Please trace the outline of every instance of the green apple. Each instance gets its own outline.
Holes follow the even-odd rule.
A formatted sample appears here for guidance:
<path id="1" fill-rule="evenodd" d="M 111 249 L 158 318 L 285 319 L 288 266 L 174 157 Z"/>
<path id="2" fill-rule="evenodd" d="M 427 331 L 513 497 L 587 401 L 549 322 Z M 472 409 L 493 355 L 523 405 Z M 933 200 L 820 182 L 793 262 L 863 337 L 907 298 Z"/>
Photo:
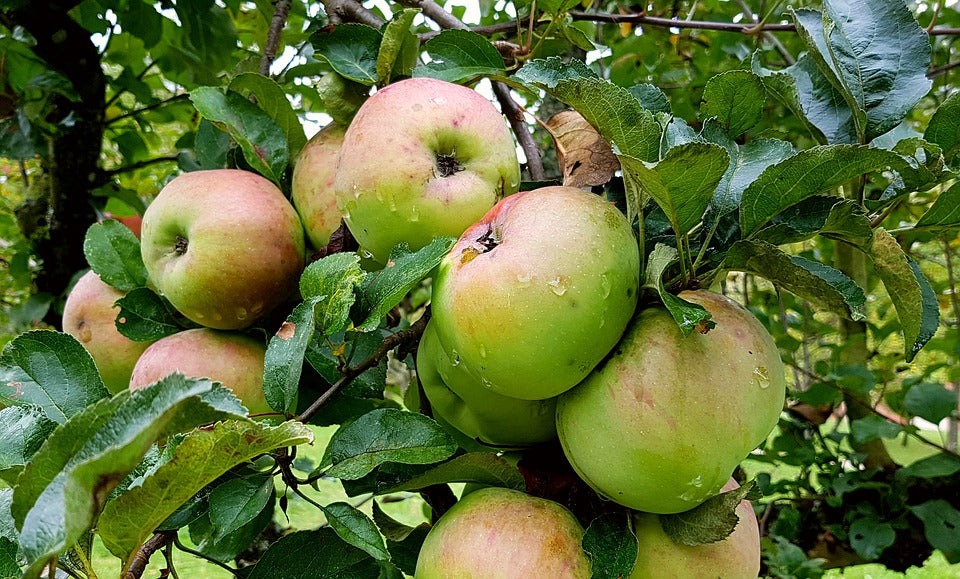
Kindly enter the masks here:
<path id="1" fill-rule="evenodd" d="M 134 366 L 141 355 L 151 342 L 139 342 L 128 339 L 118 331 L 115 320 L 121 308 L 114 303 L 126 295 L 101 280 L 95 272 L 89 271 L 77 281 L 67 298 L 62 317 L 63 331 L 77 339 L 90 354 L 96 364 L 105 385 L 112 394 L 127 389 Z"/>
<path id="2" fill-rule="evenodd" d="M 241 333 L 199 328 L 182 331 L 158 340 L 144 351 L 133 370 L 129 386 L 133 390 L 149 385 L 173 373 L 180 373 L 191 378 L 207 378 L 231 389 L 252 414 L 271 412 L 263 392 L 263 376 L 266 347 L 264 342 Z"/>
<path id="3" fill-rule="evenodd" d="M 664 514 L 688 511 L 719 491 L 740 461 L 766 438 L 778 421 L 785 397 L 784 368 L 774 341 L 753 314 L 729 298 L 707 291 L 681 292 L 680 297 L 708 309 L 717 326 L 707 333 L 684 336 L 666 308 L 654 307 L 640 311 L 611 356 L 582 383 L 559 398 L 557 409 L 558 435 L 567 458 L 580 476 L 602 495 L 622 505 L 641 511 Z"/>
<path id="4" fill-rule="evenodd" d="M 760 571 L 761 549 L 758 522 L 752 507 L 748 501 L 741 501 L 736 510 L 738 522 L 731 535 L 719 542 L 696 546 L 688 546 L 673 542 L 663 530 L 658 515 L 646 513 L 634 513 L 634 532 L 638 541 L 638 556 L 629 579 L 756 579 Z M 739 485 L 731 478 L 721 491 L 735 490 Z"/>
<path id="5" fill-rule="evenodd" d="M 556 399 L 530 401 L 506 397 L 489 390 L 457 361 L 451 358 L 440 343 L 436 335 L 432 320 L 427 326 L 419 344 L 417 355 L 417 375 L 433 410 L 434 417 L 441 419 L 471 439 L 497 447 L 510 447 L 527 446 L 551 440 L 556 437 L 555 414 Z"/>
<path id="6" fill-rule="evenodd" d="M 510 397 L 532 400 L 552 398 L 579 383 L 612 350 L 633 314 L 637 302 L 639 267 L 639 248 L 624 214 L 596 195 L 570 187 L 547 187 L 507 197 L 465 232 L 438 267 L 433 296 L 433 316 L 440 341 L 454 359 L 458 359 L 492 391 Z"/>
<path id="7" fill-rule="evenodd" d="M 328 243 L 332 234 L 341 226 L 341 216 L 334 191 L 336 164 L 346 129 L 342 125 L 330 123 L 313 136 L 303 148 L 298 156 L 292 176 L 292 191 L 291 200 L 301 218 L 307 237 L 315 249 L 320 249 Z"/>
<path id="8" fill-rule="evenodd" d="M 217 329 L 239 329 L 247 327 L 295 293 L 304 263 L 303 227 L 293 206 L 269 180 L 250 172 L 224 169 L 186 173 L 175 178 L 162 189 L 143 215 L 141 253 L 151 282 L 182 314 L 198 324 Z"/>
<path id="9" fill-rule="evenodd" d="M 346 132 L 336 173 L 335 192 L 343 219 L 360 246 L 378 262 L 385 263 L 393 246 L 404 241 L 415 250 L 427 245 L 436 236 L 456 237 L 482 216 L 502 197 L 517 192 L 520 179 L 516 148 L 503 117 L 489 101 L 469 88 L 430 78 L 411 78 L 390 85 L 378 91 L 363 103 Z"/>
<path id="10" fill-rule="evenodd" d="M 442 516 L 426 537 L 419 554 L 415 575 L 416 579 L 499 579 L 537 577 L 556 579 L 590 578 L 591 574 L 590 564 L 581 546 L 583 528 L 569 511 L 560 504 L 513 490 L 490 487 L 477 490 L 464 497 Z"/>

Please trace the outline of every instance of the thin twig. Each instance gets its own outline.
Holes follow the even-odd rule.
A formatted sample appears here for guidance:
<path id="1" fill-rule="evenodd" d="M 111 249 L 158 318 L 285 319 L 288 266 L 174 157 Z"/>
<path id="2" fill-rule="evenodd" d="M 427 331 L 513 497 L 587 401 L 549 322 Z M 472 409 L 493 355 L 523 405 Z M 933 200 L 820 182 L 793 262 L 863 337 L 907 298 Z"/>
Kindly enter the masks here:
<path id="1" fill-rule="evenodd" d="M 771 43 L 784 59 L 788 65 L 792 65 L 796 62 L 794 57 L 786 48 L 773 34 L 766 30 L 760 31 L 764 39 Z M 753 24 L 759 24 L 759 20 L 755 16 L 751 8 L 747 4 L 745 0 L 735 0 L 741 9 L 742 14 Z"/>
<path id="2" fill-rule="evenodd" d="M 954 61 L 942 66 L 930 68 L 926 75 L 929 78 L 934 78 L 960 66 L 960 61 Z"/>
<path id="3" fill-rule="evenodd" d="M 104 111 L 108 108 L 123 94 L 128 90 L 124 88 L 118 91 L 106 102 L 104 106 Z M 151 60 L 141 72 L 137 75 L 136 80 L 140 81 L 152 67 L 156 64 L 156 60 Z"/>
<path id="4" fill-rule="evenodd" d="M 270 67 L 274 61 L 279 44 L 281 36 L 287 20 L 290 8 L 290 0 L 277 0 L 274 12 L 269 29 L 267 39 L 261 59 L 259 70 L 260 74 L 264 76 L 269 76 Z"/>
<path id="5" fill-rule="evenodd" d="M 105 125 L 110 125 L 123 119 L 135 116 L 161 107 L 174 102 L 187 99 L 189 95 L 186 93 L 181 93 L 169 98 L 120 115 L 106 121 Z"/>
<path id="6" fill-rule="evenodd" d="M 429 319 L 429 313 L 425 312 L 423 316 L 408 328 L 385 338 L 372 354 L 355 366 L 346 368 L 343 376 L 326 391 L 295 420 L 306 423 L 322 408 L 324 404 L 366 370 L 375 366 L 392 350 L 397 347 L 418 339 L 422 334 Z"/>
<path id="7" fill-rule="evenodd" d="M 134 555 L 133 559 L 128 567 L 124 572 L 123 579 L 137 579 L 141 578 L 152 555 L 157 551 L 170 544 L 173 537 L 171 534 L 158 532 L 153 535 L 150 539 L 143 543 Z"/>
<path id="8" fill-rule="evenodd" d="M 522 111 L 510 93 L 509 87 L 504 82 L 493 81 L 493 90 L 501 106 L 502 111 L 508 120 L 521 147 L 524 152 L 527 162 L 527 166 L 531 179 L 535 181 L 542 181 L 545 177 L 540 152 L 524 119 Z"/>
<path id="9" fill-rule="evenodd" d="M 116 175 L 133 171 L 147 167 L 156 164 L 167 162 L 175 162 L 179 160 L 178 156 L 173 155 L 169 156 L 158 157 L 137 162 L 104 171 L 104 173 L 108 178 Z"/>
<path id="10" fill-rule="evenodd" d="M 752 27 L 744 24 L 723 22 L 688 20 L 680 20 L 653 16 L 649 16 L 645 13 L 611 14 L 613 13 L 596 13 L 576 11 L 569 11 L 569 15 L 574 20 L 616 23 L 632 23 L 659 27 L 697 29 L 736 32 L 744 34 L 765 31 L 787 31 L 794 32 L 796 29 L 794 24 L 786 23 L 768 24 L 761 27 Z"/>

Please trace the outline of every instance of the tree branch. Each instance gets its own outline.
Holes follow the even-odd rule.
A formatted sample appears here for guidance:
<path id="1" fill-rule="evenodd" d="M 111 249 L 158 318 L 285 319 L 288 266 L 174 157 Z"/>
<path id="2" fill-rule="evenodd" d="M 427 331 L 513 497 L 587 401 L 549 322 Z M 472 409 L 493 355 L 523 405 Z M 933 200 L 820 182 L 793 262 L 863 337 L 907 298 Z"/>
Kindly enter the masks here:
<path id="1" fill-rule="evenodd" d="M 295 419 L 301 422 L 306 423 L 334 396 L 365 371 L 377 365 L 392 349 L 419 339 L 423 332 L 430 318 L 429 312 L 425 312 L 421 318 L 408 328 L 385 338 L 372 354 L 355 366 L 349 367 L 344 371 L 344 375 L 326 391 Z"/>
<path id="2" fill-rule="evenodd" d="M 158 532 L 140 546 L 129 566 L 125 571 L 122 579 L 140 579 L 145 571 L 147 565 L 152 555 L 157 551 L 170 544 L 173 539 L 173 535 L 166 533 Z"/>
<path id="3" fill-rule="evenodd" d="M 290 0 L 277 0 L 274 12 L 268 33 L 267 40 L 262 56 L 259 69 L 260 74 L 264 76 L 269 76 L 270 67 L 275 58 L 277 49 L 279 45 L 282 32 L 287 20 L 290 8 Z"/>
<path id="4" fill-rule="evenodd" d="M 171 97 L 129 112 L 123 114 L 106 121 L 106 125 L 110 125 L 123 119 L 133 117 L 141 114 L 161 107 L 174 102 L 187 99 L 190 96 L 186 93 L 181 93 Z"/>
<path id="5" fill-rule="evenodd" d="M 737 23 L 706 21 L 686 20 L 649 16 L 643 13 L 618 14 L 574 11 L 570 11 L 569 14 L 573 20 L 615 23 L 629 23 L 661 27 L 712 30 L 736 32 L 746 34 L 755 34 L 765 31 L 789 31 L 793 32 L 796 30 L 794 24 L 766 24 L 759 27 Z"/>
<path id="6" fill-rule="evenodd" d="M 795 63 L 795 58 L 777 38 L 773 34 L 766 30 L 760 31 L 764 39 L 771 43 L 784 59 L 787 64 L 791 65 Z M 753 24 L 759 24 L 759 20 L 755 16 L 752 10 L 745 0 L 735 0 L 741 9 L 742 14 Z"/>
<path id="7" fill-rule="evenodd" d="M 459 19 L 445 10 L 438 4 L 432 0 L 397 0 L 401 5 L 412 8 L 419 8 L 425 16 L 429 18 L 445 29 L 460 29 L 469 30 L 470 28 Z"/>
<path id="8" fill-rule="evenodd" d="M 540 153 L 524 120 L 523 113 L 513 99 L 508 86 L 504 82 L 494 81 L 493 86 L 494 93 L 501 105 L 501 109 L 508 120 L 527 159 L 527 166 L 531 179 L 535 181 L 541 181 L 545 179 Z"/>
<path id="9" fill-rule="evenodd" d="M 376 28 L 380 28 L 385 22 L 381 17 L 365 8 L 358 2 L 354 0 L 323 0 L 324 9 L 329 19 L 331 24 L 338 24 L 344 21 L 351 22 L 358 22 Z"/>

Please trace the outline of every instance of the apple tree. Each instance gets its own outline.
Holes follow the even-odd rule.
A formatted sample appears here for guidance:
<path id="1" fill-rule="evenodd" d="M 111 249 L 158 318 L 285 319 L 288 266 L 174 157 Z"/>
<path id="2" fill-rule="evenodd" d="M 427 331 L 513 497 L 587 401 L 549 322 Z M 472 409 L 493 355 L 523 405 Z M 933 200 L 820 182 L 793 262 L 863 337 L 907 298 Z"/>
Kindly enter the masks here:
<path id="1" fill-rule="evenodd" d="M 956 87 L 960 10 L 950 1 L 863 0 L 614 2 L 522 1 L 478 2 L 303 0 L 5 0 L 0 3 L 0 265 L 0 341 L 0 577 L 185 576 L 186 561 L 241 577 L 422 577 L 565 569 L 571 577 L 685 576 L 708 567 L 734 576 L 819 577 L 829 568 L 876 562 L 895 570 L 960 564 L 960 456 L 957 445 L 960 304 L 955 270 L 960 218 L 960 100 Z M 529 510 L 540 524 L 526 530 L 509 517 Z M 202 253 L 208 257 L 172 275 L 173 262 Z"/>

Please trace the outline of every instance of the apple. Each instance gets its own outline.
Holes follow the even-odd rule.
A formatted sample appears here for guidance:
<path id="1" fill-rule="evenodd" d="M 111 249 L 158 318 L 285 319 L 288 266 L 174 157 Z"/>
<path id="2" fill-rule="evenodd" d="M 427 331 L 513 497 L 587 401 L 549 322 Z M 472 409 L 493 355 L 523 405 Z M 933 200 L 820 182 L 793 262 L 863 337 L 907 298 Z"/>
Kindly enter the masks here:
<path id="1" fill-rule="evenodd" d="M 96 364 L 106 388 L 113 394 L 127 389 L 134 366 L 141 355 L 151 342 L 139 342 L 128 339 L 118 331 L 115 321 L 120 308 L 114 303 L 126 295 L 101 280 L 95 272 L 90 271 L 79 278 L 66 300 L 62 318 L 63 331 L 77 339 L 90 354 Z"/>
<path id="2" fill-rule="evenodd" d="M 142 217 L 138 215 L 128 216 L 117 216 L 107 211 L 104 215 L 104 219 L 113 219 L 118 221 L 124 225 L 133 232 L 135 236 L 139 239 L 141 235 Z"/>
<path id="3" fill-rule="evenodd" d="M 496 447 L 512 447 L 527 446 L 551 440 L 556 437 L 555 414 L 556 399 L 530 401 L 506 397 L 489 390 L 457 361 L 453 360 L 440 344 L 432 320 L 427 326 L 419 344 L 416 361 L 418 378 L 430 403 L 434 415 L 471 439 Z"/>
<path id="4" fill-rule="evenodd" d="M 620 211 L 594 194 L 570 187 L 548 187 L 513 195 L 501 201 L 478 222 L 467 229 L 438 267 L 433 294 L 433 319 L 442 347 L 493 392 L 515 398 L 537 400 L 555 397 L 584 379 L 616 344 L 632 316 L 638 299 L 639 249 L 628 221 Z"/>
<path id="5" fill-rule="evenodd" d="M 719 491 L 740 461 L 766 438 L 778 421 L 785 397 L 784 367 L 773 339 L 753 314 L 729 298 L 709 291 L 682 292 L 679 297 L 700 305 L 710 312 L 717 326 L 705 334 L 683 335 L 670 314 L 661 306 L 641 310 L 610 357 L 583 382 L 559 398 L 557 408 L 558 435 L 567 458 L 581 477 L 600 494 L 628 508 L 654 513 L 675 513 L 689 510 Z"/>
<path id="6" fill-rule="evenodd" d="M 719 542 L 696 546 L 690 546 L 674 543 L 663 530 L 658 515 L 646 513 L 635 513 L 633 517 L 634 529 L 638 542 L 638 556 L 629 579 L 756 579 L 760 573 L 761 550 L 758 521 L 749 501 L 741 501 L 736 510 L 738 522 L 731 535 Z M 739 485 L 731 478 L 720 491 L 724 492 L 736 489 Z"/>
<path id="7" fill-rule="evenodd" d="M 261 341 L 241 333 L 215 330 L 206 327 L 182 331 L 163 338 L 154 343 L 144 351 L 133 370 L 129 385 L 130 389 L 137 389 L 156 382 L 173 373 L 180 373 L 191 378 L 207 378 L 231 389 L 252 414 L 272 412 L 263 393 L 263 376 L 266 345 Z"/>
<path id="8" fill-rule="evenodd" d="M 430 78 L 411 78 L 390 85 L 378 91 L 364 102 L 346 131 L 336 172 L 335 187 L 337 202 L 345 223 L 362 248 L 381 264 L 385 263 L 393 246 L 405 241 L 413 251 L 427 245 L 436 236 L 456 237 L 482 216 L 501 198 L 517 191 L 520 179 L 519 166 L 514 143 L 502 115 L 488 100 L 469 88 Z"/>
<path id="9" fill-rule="evenodd" d="M 341 217 L 334 191 L 335 172 L 338 156 L 345 132 L 345 127 L 336 123 L 330 123 L 311 138 L 301 151 L 296 162 L 292 177 L 292 191 L 291 200 L 301 218 L 307 237 L 315 249 L 323 248 L 330 240 L 331 235 L 340 227 Z"/>
<path id="10" fill-rule="evenodd" d="M 143 215 L 141 253 L 151 282 L 185 317 L 199 324 L 216 329 L 240 329 L 248 326 L 292 295 L 297 289 L 299 275 L 304 267 L 304 246 L 303 227 L 293 206 L 270 181 L 251 172 L 223 169 L 187 173 L 174 178 L 160 192 Z"/>
<path id="11" fill-rule="evenodd" d="M 442 516 L 426 536 L 418 557 L 415 575 L 416 579 L 490 579 L 522 577 L 539 577 L 555 579 L 589 578 L 591 574 L 590 564 L 581 547 L 583 528 L 569 511 L 560 504 L 510 489 L 489 487 L 474 491 L 464 497 Z"/>

